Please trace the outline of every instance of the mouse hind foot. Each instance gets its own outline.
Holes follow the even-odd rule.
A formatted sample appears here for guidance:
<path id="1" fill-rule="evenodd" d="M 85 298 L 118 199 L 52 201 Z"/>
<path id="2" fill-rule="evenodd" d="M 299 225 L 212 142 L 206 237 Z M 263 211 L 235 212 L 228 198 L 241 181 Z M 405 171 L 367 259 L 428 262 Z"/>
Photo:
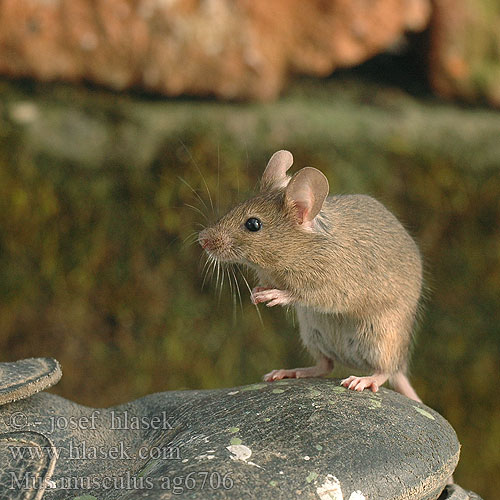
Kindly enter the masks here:
<path id="1" fill-rule="evenodd" d="M 368 376 L 363 377 L 351 376 L 341 381 L 341 385 L 351 390 L 355 390 L 360 392 L 367 388 L 372 390 L 372 392 L 377 392 L 380 386 L 384 384 L 390 376 L 387 374 L 379 373 L 375 373 L 374 375 Z"/>
<path id="2" fill-rule="evenodd" d="M 287 378 L 301 378 L 322 377 L 327 375 L 333 370 L 333 362 L 327 358 L 321 358 L 315 366 L 302 368 L 274 370 L 264 376 L 262 380 L 270 382 Z"/>
<path id="3" fill-rule="evenodd" d="M 406 375 L 402 372 L 398 372 L 392 375 L 377 373 L 371 376 L 359 377 L 355 376 L 351 376 L 341 381 L 341 385 L 351 390 L 355 390 L 360 392 L 368 388 L 374 392 L 378 391 L 379 387 L 385 383 L 389 379 L 390 383 L 397 392 L 415 401 L 422 402 L 421 400 L 411 385 Z"/>

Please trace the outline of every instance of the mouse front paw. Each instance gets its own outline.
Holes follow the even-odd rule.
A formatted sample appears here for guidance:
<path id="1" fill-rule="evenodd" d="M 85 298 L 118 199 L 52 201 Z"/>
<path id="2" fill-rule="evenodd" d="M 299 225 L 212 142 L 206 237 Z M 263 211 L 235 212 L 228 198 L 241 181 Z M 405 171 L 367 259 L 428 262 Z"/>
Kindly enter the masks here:
<path id="1" fill-rule="evenodd" d="M 272 307 L 276 305 L 287 305 L 293 302 L 292 294 L 290 292 L 282 290 L 266 288 L 262 287 L 257 287 L 252 290 L 251 299 L 253 304 L 267 302 L 266 307 Z"/>

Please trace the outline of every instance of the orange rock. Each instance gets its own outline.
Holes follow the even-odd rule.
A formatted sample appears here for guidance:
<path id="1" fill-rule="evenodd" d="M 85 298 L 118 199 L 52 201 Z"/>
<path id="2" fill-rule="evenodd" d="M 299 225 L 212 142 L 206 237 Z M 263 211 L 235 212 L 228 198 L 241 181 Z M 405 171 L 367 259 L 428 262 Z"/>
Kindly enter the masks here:
<path id="1" fill-rule="evenodd" d="M 435 0 L 430 32 L 429 77 L 431 84 L 436 92 L 446 98 L 458 98 L 472 102 L 479 101 L 486 102 L 500 108 L 500 10 L 497 4 L 488 0 Z"/>
<path id="2" fill-rule="evenodd" d="M 273 98 L 280 92 L 291 74 L 327 75 L 337 67 L 354 65 L 386 49 L 397 41 L 406 30 L 421 30 L 426 26 L 430 12 L 429 0 L 119 0 L 1 0 L 0 5 L 0 73 L 12 76 L 27 76 L 45 80 L 91 81 L 119 90 L 134 87 L 167 95 L 191 94 L 200 95 L 214 95 L 224 98 Z"/>

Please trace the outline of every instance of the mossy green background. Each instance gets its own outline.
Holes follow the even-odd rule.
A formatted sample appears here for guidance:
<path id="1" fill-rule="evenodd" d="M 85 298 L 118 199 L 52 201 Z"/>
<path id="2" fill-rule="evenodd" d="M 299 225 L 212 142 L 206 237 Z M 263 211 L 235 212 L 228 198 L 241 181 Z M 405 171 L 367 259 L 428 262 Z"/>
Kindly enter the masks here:
<path id="1" fill-rule="evenodd" d="M 203 286 L 202 251 L 190 242 L 207 216 L 214 219 L 205 182 L 213 198 L 214 212 L 220 212 L 249 195 L 272 152 L 282 148 L 293 151 L 296 166 L 314 165 L 326 174 L 335 193 L 371 193 L 393 210 L 419 242 L 426 262 L 428 291 L 413 358 L 412 380 L 423 400 L 453 423 L 462 444 L 462 457 L 455 477 L 458 483 L 492 499 L 500 490 L 499 306 L 500 288 L 500 113 L 485 109 L 456 107 L 427 97 L 416 98 L 394 88 L 338 79 L 319 84 L 305 80 L 290 88 L 280 100 L 268 104 L 224 103 L 202 100 L 161 100 L 139 95 L 122 95 L 71 86 L 0 82 L 0 361 L 10 361 L 31 356 L 52 356 L 61 362 L 64 376 L 53 392 L 90 406 L 109 406 L 153 392 L 174 389 L 228 387 L 256 382 L 269 369 L 309 363 L 290 314 L 281 309 L 260 307 L 261 320 L 240 277 L 241 302 L 226 283 L 220 292 L 210 280 Z M 335 375 L 348 374 L 340 368 Z"/>

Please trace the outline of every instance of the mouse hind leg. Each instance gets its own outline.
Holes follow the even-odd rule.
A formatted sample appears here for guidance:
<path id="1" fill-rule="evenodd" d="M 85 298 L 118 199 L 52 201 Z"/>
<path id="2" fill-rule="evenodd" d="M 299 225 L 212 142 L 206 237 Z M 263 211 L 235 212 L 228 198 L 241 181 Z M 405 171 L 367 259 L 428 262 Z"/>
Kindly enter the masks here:
<path id="1" fill-rule="evenodd" d="M 316 361 L 316 365 L 311 367 L 274 370 L 264 375 L 263 380 L 270 382 L 286 378 L 299 378 L 322 377 L 330 374 L 333 369 L 334 362 L 332 358 L 326 355 L 324 351 L 320 347 L 323 342 L 323 337 L 320 331 L 315 327 L 314 318 L 311 313 L 303 308 L 296 307 L 297 315 L 300 328 L 300 334 L 304 345 Z"/>
<path id="2" fill-rule="evenodd" d="M 350 350 L 351 365 L 360 369 L 373 371 L 371 376 L 357 376 L 353 375 L 341 381 L 341 385 L 351 390 L 360 391 L 368 389 L 375 393 L 388 379 L 397 391 L 415 400 L 419 400 L 404 373 L 408 355 L 408 350 L 412 321 L 411 315 L 401 313 L 399 309 L 392 309 L 357 321 L 355 328 L 356 333 L 353 344 L 354 348 Z M 348 353 L 347 344 L 344 348 Z"/>

